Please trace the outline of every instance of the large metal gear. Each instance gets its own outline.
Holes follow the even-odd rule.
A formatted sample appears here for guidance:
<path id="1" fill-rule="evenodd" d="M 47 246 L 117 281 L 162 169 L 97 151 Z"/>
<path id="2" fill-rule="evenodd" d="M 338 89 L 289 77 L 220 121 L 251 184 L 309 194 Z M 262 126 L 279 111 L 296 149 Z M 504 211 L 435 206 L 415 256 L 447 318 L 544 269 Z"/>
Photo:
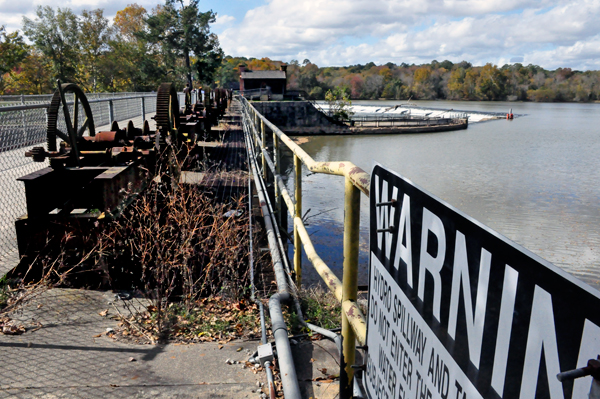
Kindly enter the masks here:
<path id="1" fill-rule="evenodd" d="M 56 140 L 58 136 L 73 148 L 77 146 L 76 140 L 86 133 L 90 136 L 95 136 L 95 129 L 93 117 L 89 103 L 84 93 L 76 84 L 71 83 L 59 84 L 58 89 L 55 91 L 48 109 L 47 140 L 48 151 L 57 151 L 57 147 Z M 66 132 L 59 130 L 57 126 L 61 104 L 65 118 Z M 71 117 L 65 95 L 69 93 L 73 94 L 74 99 L 73 104 L 73 119 Z M 79 118 L 80 104 L 84 114 L 84 119 Z"/>
<path id="2" fill-rule="evenodd" d="M 167 141 L 171 141 L 173 144 L 178 139 L 177 137 L 180 126 L 179 113 L 179 105 L 177 97 L 177 92 L 174 85 L 171 83 L 163 83 L 159 86 L 157 94 L 156 113 L 155 119 L 158 131 L 160 131 L 161 139 Z"/>

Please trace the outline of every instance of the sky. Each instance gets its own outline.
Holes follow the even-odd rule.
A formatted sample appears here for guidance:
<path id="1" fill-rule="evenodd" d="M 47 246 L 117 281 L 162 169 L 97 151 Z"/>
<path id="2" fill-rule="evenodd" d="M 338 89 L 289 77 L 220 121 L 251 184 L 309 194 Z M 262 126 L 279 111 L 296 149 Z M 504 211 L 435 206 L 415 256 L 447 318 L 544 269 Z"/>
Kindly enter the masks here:
<path id="1" fill-rule="evenodd" d="M 374 62 L 379 65 L 389 62 L 415 64 L 428 63 L 433 60 L 458 62 L 465 60 L 475 65 L 490 63 L 501 66 L 510 63 L 536 64 L 548 69 L 567 67 L 578 70 L 600 70 L 600 0 L 391 0 L 200 0 L 200 10 L 213 10 L 217 15 L 217 21 L 211 28 L 219 37 L 222 48 L 227 55 L 263 58 L 286 61 L 297 60 L 301 63 L 306 59 L 320 66 L 342 66 Z M 105 16 L 111 18 L 133 0 L 0 0 L 0 25 L 5 25 L 8 31 L 21 29 L 23 15 L 33 18 L 37 5 L 68 7 L 78 14 L 84 9 L 103 8 Z M 157 4 L 156 0 L 138 0 L 137 3 L 150 10 Z"/>

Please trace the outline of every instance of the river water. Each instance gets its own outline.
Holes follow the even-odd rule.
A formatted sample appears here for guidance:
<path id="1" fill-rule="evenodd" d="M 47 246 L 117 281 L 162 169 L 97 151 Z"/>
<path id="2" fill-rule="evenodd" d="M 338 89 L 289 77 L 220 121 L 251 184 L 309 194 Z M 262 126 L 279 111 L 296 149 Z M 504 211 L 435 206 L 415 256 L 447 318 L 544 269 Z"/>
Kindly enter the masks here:
<path id="1" fill-rule="evenodd" d="M 440 133 L 420 134 L 309 137 L 301 146 L 317 161 L 351 161 L 370 173 L 374 162 L 381 163 L 510 239 L 597 288 L 600 288 L 600 131 L 600 104 L 416 101 L 419 106 L 481 112 L 507 112 L 512 107 L 515 120 L 495 120 L 470 124 L 467 130 Z M 305 168 L 303 180 L 303 210 L 308 211 L 308 229 L 322 258 L 340 277 L 342 270 L 343 194 L 343 177 L 315 174 L 310 175 Z M 363 194 L 361 206 L 361 246 L 359 284 L 366 285 L 368 280 L 368 200 Z M 310 284 L 320 280 L 305 258 L 303 268 L 304 282 Z M 396 101 L 356 102 L 357 106 L 392 106 L 401 103 Z M 288 180 L 289 189 L 293 187 L 292 179 Z"/>

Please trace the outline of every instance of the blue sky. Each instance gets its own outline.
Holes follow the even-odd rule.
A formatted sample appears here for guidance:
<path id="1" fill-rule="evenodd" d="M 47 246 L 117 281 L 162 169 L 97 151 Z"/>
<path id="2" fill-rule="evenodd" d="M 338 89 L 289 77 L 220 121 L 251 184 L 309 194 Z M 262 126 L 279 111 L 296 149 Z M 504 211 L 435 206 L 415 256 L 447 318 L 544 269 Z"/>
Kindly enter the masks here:
<path id="1" fill-rule="evenodd" d="M 524 64 L 536 64 L 549 69 L 568 67 L 581 70 L 600 69 L 600 4 L 600 0 L 572 0 L 567 2 L 552 0 L 288 0 L 200 0 L 201 9 L 211 9 L 219 15 L 211 30 L 217 33 L 225 53 L 233 56 L 262 57 L 285 61 L 309 59 L 320 66 L 337 66 L 371 62 L 420 63 L 448 59 L 454 62 L 466 60 L 476 65 L 491 63 L 499 65 L 522 59 Z M 127 6 L 132 0 L 22 0 L 17 3 L 12 0 L 0 0 L 0 25 L 6 25 L 9 31 L 20 28 L 23 15 L 32 16 L 36 5 L 69 7 L 78 13 L 83 9 L 104 8 L 106 17 L 112 18 L 117 11 Z M 149 10 L 158 3 L 154 0 L 141 0 L 137 2 Z"/>

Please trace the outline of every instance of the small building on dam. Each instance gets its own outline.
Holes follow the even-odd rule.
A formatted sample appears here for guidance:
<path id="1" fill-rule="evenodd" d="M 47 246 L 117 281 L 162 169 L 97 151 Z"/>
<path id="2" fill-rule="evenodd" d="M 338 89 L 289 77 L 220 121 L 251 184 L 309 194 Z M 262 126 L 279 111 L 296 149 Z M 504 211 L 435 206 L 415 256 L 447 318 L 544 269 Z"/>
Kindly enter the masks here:
<path id="1" fill-rule="evenodd" d="M 239 65 L 240 77 L 240 91 L 243 95 L 244 92 L 253 91 L 260 92 L 260 96 L 267 96 L 263 99 L 276 100 L 283 100 L 286 91 L 287 79 L 287 64 L 282 64 L 279 71 L 251 71 L 244 65 Z"/>

